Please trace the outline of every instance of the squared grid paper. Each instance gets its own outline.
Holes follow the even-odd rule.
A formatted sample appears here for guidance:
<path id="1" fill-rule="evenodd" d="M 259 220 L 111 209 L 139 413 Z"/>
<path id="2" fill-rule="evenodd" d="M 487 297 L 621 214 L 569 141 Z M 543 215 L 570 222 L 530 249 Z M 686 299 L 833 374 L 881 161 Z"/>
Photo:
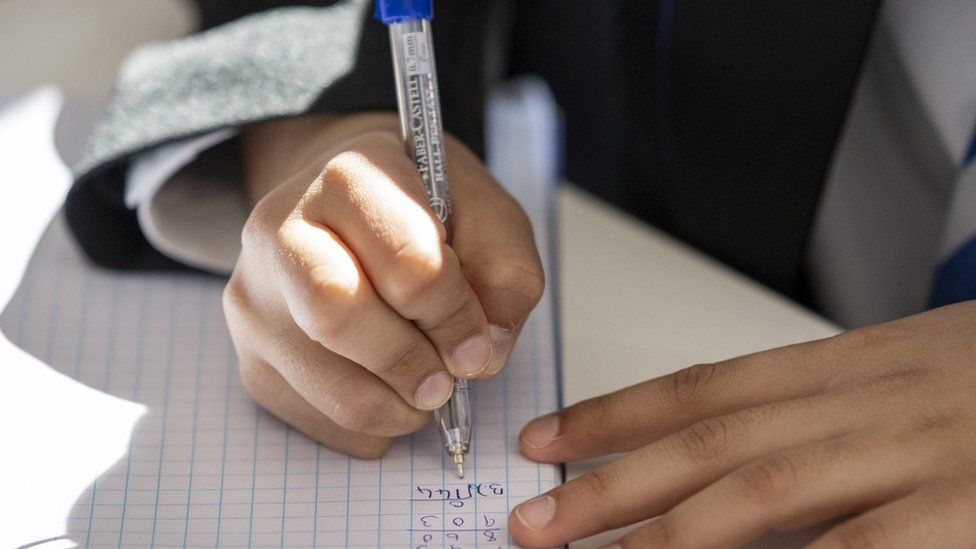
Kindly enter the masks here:
<path id="1" fill-rule="evenodd" d="M 148 411 L 135 428 L 127 454 L 89 486 L 74 505 L 66 528 L 70 538 L 84 547 L 510 547 L 506 523 L 511 507 L 560 483 L 559 468 L 529 462 L 518 453 L 517 434 L 527 420 L 557 408 L 557 385 L 554 316 L 548 295 L 532 315 L 504 373 L 492 381 L 473 384 L 475 428 L 468 479 L 458 482 L 432 427 L 398 440 L 383 460 L 355 460 L 318 445 L 259 408 L 244 391 L 237 378 L 235 354 L 226 330 L 221 307 L 222 280 L 189 274 L 129 274 L 96 269 L 83 258 L 58 215 L 44 235 L 19 288 L 0 320 L 0 329 L 16 345 L 61 372 L 96 390 L 146 405 Z M 547 189 L 525 189 L 518 197 L 534 219 L 543 257 L 548 259 Z"/>

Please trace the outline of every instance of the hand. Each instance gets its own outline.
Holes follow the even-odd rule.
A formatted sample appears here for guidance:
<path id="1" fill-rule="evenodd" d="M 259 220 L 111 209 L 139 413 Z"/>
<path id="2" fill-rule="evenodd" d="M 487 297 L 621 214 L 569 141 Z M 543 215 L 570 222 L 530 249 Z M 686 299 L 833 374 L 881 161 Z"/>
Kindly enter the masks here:
<path id="1" fill-rule="evenodd" d="M 523 454 L 541 462 L 561 462 L 626 451 L 626 456 L 517 507 L 508 521 L 515 540 L 526 547 L 549 547 L 657 516 L 661 517 L 617 540 L 621 547 L 730 547 L 774 531 L 789 530 L 846 517 L 811 545 L 817 548 L 973 547 L 976 542 L 976 302 L 969 302 L 822 340 L 763 352 L 715 364 L 699 365 L 598 398 L 533 421 L 520 433 Z"/>
<path id="2" fill-rule="evenodd" d="M 421 177 L 402 149 L 395 115 L 367 114 L 334 119 L 310 118 L 275 122 L 254 127 L 243 137 L 246 173 L 254 207 L 242 234 L 243 249 L 224 293 L 224 309 L 238 357 L 243 384 L 259 404 L 306 434 L 328 446 L 359 457 L 379 457 L 390 447 L 392 437 L 418 430 L 452 393 L 452 376 L 488 378 L 501 370 L 528 314 L 541 298 L 543 275 L 530 224 L 517 202 L 494 181 L 480 161 L 458 141 L 448 137 L 446 148 L 453 203 L 453 241 L 447 246 L 445 230 L 429 210 Z"/>

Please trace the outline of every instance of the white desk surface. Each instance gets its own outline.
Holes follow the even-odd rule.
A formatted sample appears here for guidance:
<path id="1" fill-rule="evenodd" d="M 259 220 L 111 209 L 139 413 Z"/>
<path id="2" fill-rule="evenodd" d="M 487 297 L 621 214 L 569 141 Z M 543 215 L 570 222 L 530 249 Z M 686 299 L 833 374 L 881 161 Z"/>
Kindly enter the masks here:
<path id="1" fill-rule="evenodd" d="M 566 405 L 701 362 L 715 361 L 756 351 L 836 334 L 838 328 L 807 310 L 656 229 L 635 219 L 567 184 L 558 193 L 561 307 L 564 371 L 563 392 Z"/>

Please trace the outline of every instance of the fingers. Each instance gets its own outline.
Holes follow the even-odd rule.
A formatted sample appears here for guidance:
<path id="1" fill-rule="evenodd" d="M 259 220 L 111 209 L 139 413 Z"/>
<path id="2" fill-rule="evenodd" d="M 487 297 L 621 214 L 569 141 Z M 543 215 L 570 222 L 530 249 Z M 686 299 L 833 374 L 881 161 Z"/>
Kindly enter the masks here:
<path id="1" fill-rule="evenodd" d="M 310 339 L 298 328 L 281 320 L 288 312 L 278 313 L 264 303 L 257 301 L 233 277 L 224 294 L 224 306 L 229 327 L 238 355 L 244 386 L 264 405 L 273 410 L 278 409 L 266 403 L 273 399 L 279 406 L 296 395 L 322 415 L 346 430 L 381 437 L 399 436 L 417 430 L 429 420 L 429 413 L 419 411 L 399 397 L 389 385 L 358 364 L 327 349 Z M 261 383 L 270 376 L 264 371 L 271 367 L 294 391 L 271 391 Z"/>
<path id="2" fill-rule="evenodd" d="M 810 545 L 810 549 L 878 548 L 903 549 L 931 546 L 964 548 L 976 546 L 976 489 L 971 485 L 940 485 L 926 490 L 922 490 L 859 515 L 833 528 Z"/>
<path id="3" fill-rule="evenodd" d="M 393 439 L 388 437 L 380 437 L 352 431 L 341 427 L 303 399 L 275 370 L 262 361 L 241 362 L 241 378 L 246 388 L 258 404 L 279 418 L 313 439 L 335 450 L 363 459 L 373 459 L 381 457 L 391 446 Z"/>
<path id="4" fill-rule="evenodd" d="M 907 444 L 893 457 L 891 448 L 875 439 L 856 435 L 797 447 L 759 459 L 737 469 L 688 499 L 655 521 L 621 540 L 622 547 L 672 546 L 736 546 L 774 530 L 786 529 L 802 521 L 822 521 L 851 512 L 869 504 L 909 492 L 919 472 L 927 468 L 927 453 L 918 452 Z"/>
<path id="5" fill-rule="evenodd" d="M 393 132 L 372 132 L 348 143 L 344 152 L 334 157 L 322 173 L 318 195 L 308 201 L 303 210 L 305 216 L 334 230 L 353 251 L 380 297 L 404 318 L 414 321 L 431 342 L 450 371 L 458 377 L 475 377 L 487 367 L 491 356 L 491 342 L 487 319 L 476 295 L 466 280 L 454 251 L 445 243 L 446 231 L 429 210 L 419 174 L 402 152 L 402 146 Z"/>
<path id="6" fill-rule="evenodd" d="M 858 424 L 857 419 L 835 407 L 821 406 L 811 398 L 753 408 L 729 415 L 707 419 L 631 453 L 618 460 L 569 482 L 549 492 L 543 499 L 517 506 L 510 523 L 510 529 L 519 543 L 531 547 L 558 545 L 599 532 L 623 526 L 660 514 L 737 467 L 762 456 L 811 441 L 830 439 L 847 433 Z M 554 510 L 545 524 L 533 521 L 533 513 L 538 509 L 547 507 L 548 502 Z M 811 423 L 807 417 L 819 411 L 818 421 Z M 539 511 L 534 516 L 546 516 Z"/>
<path id="7" fill-rule="evenodd" d="M 401 317 L 376 295 L 369 281 L 350 252 L 332 231 L 324 227 L 312 225 L 301 219 L 286 221 L 278 231 L 282 249 L 279 272 L 282 279 L 279 285 L 293 319 L 309 337 L 326 348 L 361 365 L 387 383 L 408 404 L 421 410 L 432 410 L 443 404 L 451 394 L 452 378 L 442 367 L 435 349 L 413 324 Z"/>
<path id="8" fill-rule="evenodd" d="M 531 224 L 519 204 L 494 180 L 480 161 L 460 143 L 452 140 L 449 145 L 455 154 L 451 157 L 452 195 L 454 199 L 454 230 L 452 246 L 458 257 L 465 277 L 475 292 L 490 325 L 493 347 L 491 364 L 484 373 L 492 376 L 502 369 L 528 316 L 541 299 L 545 284 L 543 268 L 535 243 Z"/>
<path id="9" fill-rule="evenodd" d="M 824 376 L 818 374 L 823 353 L 817 341 L 772 350 L 714 364 L 701 364 L 609 394 L 582 402 L 551 415 L 536 419 L 524 428 L 520 437 L 521 450 L 530 459 L 546 462 L 564 462 L 631 450 L 707 418 L 769 403 L 811 395 L 822 389 Z"/>
<path id="10" fill-rule="evenodd" d="M 249 132 L 248 186 L 257 202 L 245 227 L 241 254 L 225 295 L 225 310 L 248 390 L 269 409 L 302 425 L 327 418 L 325 438 L 343 437 L 343 429 L 375 437 L 369 453 L 385 443 L 385 438 L 417 429 L 452 393 L 452 375 L 469 378 L 500 370 L 524 321 L 542 293 L 542 274 L 528 222 L 516 203 L 490 178 L 481 163 L 457 141 L 451 139 L 451 173 L 457 184 L 455 221 L 462 227 L 463 261 L 448 244 L 445 228 L 431 213 L 419 173 L 402 151 L 394 117 L 378 116 L 334 121 L 333 130 L 320 131 L 320 122 L 275 124 L 271 133 Z M 495 345 L 502 351 L 492 360 Z"/>

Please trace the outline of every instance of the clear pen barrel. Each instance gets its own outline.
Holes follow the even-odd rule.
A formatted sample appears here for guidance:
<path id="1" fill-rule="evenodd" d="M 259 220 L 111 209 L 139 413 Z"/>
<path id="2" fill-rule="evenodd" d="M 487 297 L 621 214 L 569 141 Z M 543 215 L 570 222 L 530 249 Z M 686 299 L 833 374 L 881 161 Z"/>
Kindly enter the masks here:
<path id="1" fill-rule="evenodd" d="M 470 398 L 468 380 L 464 379 L 455 379 L 453 395 L 445 405 L 435 411 L 435 422 L 439 430 L 447 452 L 452 456 L 463 455 L 467 453 L 469 449 L 471 434 Z"/>
<path id="2" fill-rule="evenodd" d="M 424 183 L 430 208 L 446 229 L 449 243 L 452 233 L 451 208 L 445 162 L 444 137 L 430 23 L 426 18 L 407 18 L 389 24 L 392 54 L 397 90 L 398 110 L 400 115 L 401 135 L 407 155 L 412 159 Z M 469 450 L 472 426 L 468 380 L 454 379 L 454 393 L 445 405 L 435 411 L 435 418 L 445 449 L 456 464 L 459 477 L 463 477 L 464 456 Z"/>
<path id="3" fill-rule="evenodd" d="M 430 23 L 427 19 L 404 19 L 389 26 L 400 117 L 402 137 L 407 154 L 414 162 L 424 182 L 430 206 L 436 216 L 444 225 L 450 236 L 451 230 L 449 221 L 451 208 L 446 174 L 443 129 Z"/>

